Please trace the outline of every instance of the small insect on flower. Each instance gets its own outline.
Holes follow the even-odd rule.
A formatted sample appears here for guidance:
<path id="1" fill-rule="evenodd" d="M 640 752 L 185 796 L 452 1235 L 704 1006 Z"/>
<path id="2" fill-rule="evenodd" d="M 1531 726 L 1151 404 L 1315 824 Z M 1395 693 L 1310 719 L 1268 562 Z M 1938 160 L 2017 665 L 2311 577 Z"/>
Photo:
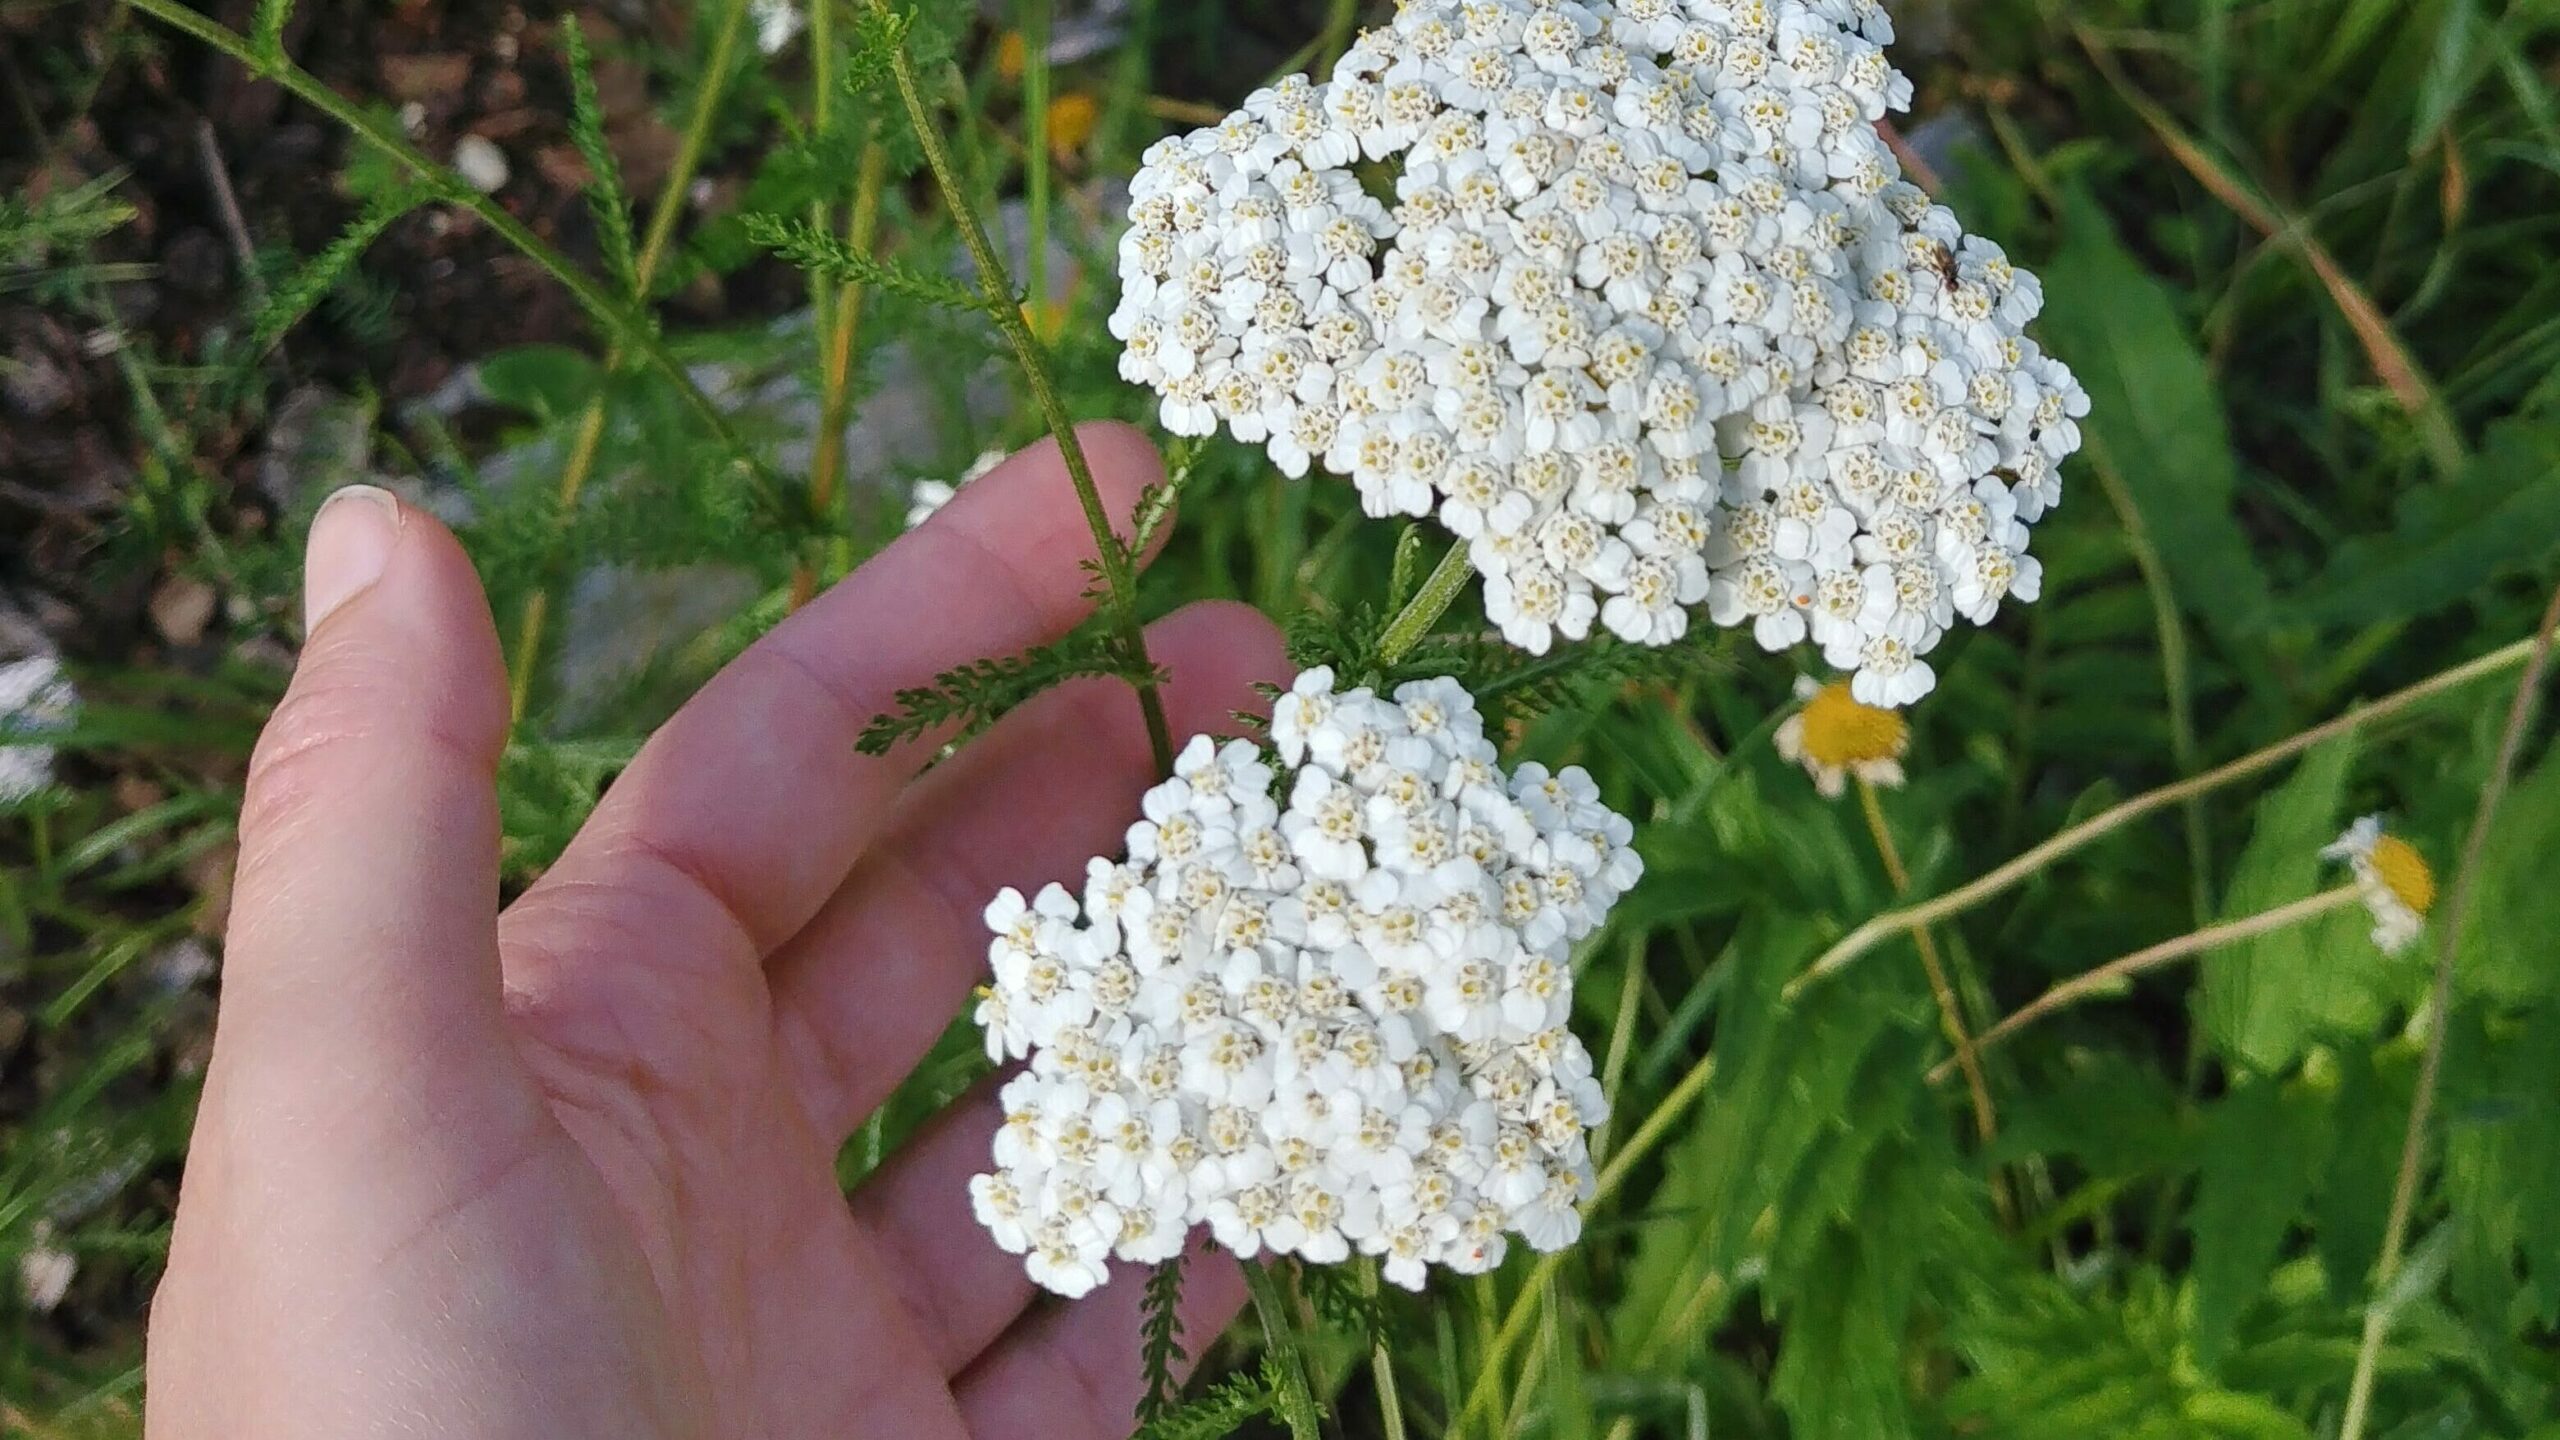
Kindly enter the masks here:
<path id="1" fill-rule="evenodd" d="M 1805 704 L 1779 726 L 1773 741 L 1781 758 L 1803 766 L 1824 798 L 1838 798 L 1851 775 L 1874 787 L 1899 787 L 1905 779 L 1900 762 L 1909 744 L 1909 727 L 1901 713 L 1861 703 L 1852 695 L 1850 681 L 1821 684 L 1803 676 L 1796 687 Z"/>
<path id="2" fill-rule="evenodd" d="M 1587 1135 L 1609 1108 L 1588 1053 L 1570 1031 L 1571 952 L 1641 873 L 1629 821 L 1606 808 L 1584 773 L 1525 764 L 1504 775 L 1472 697 L 1453 680 L 1414 681 L 1384 697 L 1306 671 L 1276 703 L 1269 746 L 1194 737 L 1128 833 L 1129 862 L 1093 861 L 1081 900 L 1057 885 L 1029 899 L 1007 889 L 987 909 L 993 978 L 975 1010 L 992 1059 L 1027 1058 L 1027 1071 L 1004 1086 L 993 1170 L 972 1180 L 972 1206 L 1001 1248 L 1024 1257 L 1033 1281 L 1070 1297 L 1103 1282 L 1106 1260 L 1162 1261 L 1200 1224 L 1236 1254 L 1285 1253 L 1317 1265 L 1370 1254 L 1394 1283 L 1419 1289 L 1433 1264 L 1472 1274 L 1500 1264 L 1509 1233 L 1544 1251 L 1572 1242 L 1593 1182 Z"/>
<path id="3" fill-rule="evenodd" d="M 2360 896 L 2373 919 L 2372 942 L 2386 954 L 2399 954 L 2419 936 L 2437 895 L 2436 881 L 2424 857 L 2409 843 L 2383 831 L 2378 815 L 2358 818 L 2336 841 L 2321 851 L 2322 859 L 2345 862 L 2351 867 Z"/>

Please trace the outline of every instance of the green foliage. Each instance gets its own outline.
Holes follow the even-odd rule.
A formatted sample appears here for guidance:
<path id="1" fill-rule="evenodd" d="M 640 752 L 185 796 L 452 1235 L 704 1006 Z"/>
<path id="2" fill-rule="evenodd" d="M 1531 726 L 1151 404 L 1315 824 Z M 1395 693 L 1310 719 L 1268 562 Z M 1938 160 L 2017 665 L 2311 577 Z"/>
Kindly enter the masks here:
<path id="1" fill-rule="evenodd" d="M 331 243 L 302 263 L 287 278 L 274 287 L 250 323 L 241 358 L 245 365 L 261 359 L 293 328 L 346 281 L 363 254 L 392 223 L 427 197 L 414 186 L 398 186 L 376 193 Z"/>
<path id="2" fill-rule="evenodd" d="M 595 221 L 602 260 L 608 277 L 622 294 L 635 302 L 645 298 L 637 269 L 630 208 L 617 161 L 606 138 L 589 48 L 575 15 L 567 15 L 561 22 L 561 42 L 570 73 L 572 104 L 569 132 L 589 175 L 584 197 Z"/>
<path id="3" fill-rule="evenodd" d="M 1613 1180 L 1574 1250 L 1382 1302 L 1346 1271 L 1295 1277 L 1315 1323 L 1286 1356 L 1177 1329 L 1173 1269 L 1151 1276 L 1141 1309 L 1142 1435 L 1168 1440 L 1271 1431 L 1301 1369 L 1347 1440 L 1385 1434 L 1365 1368 L 1373 1341 L 1392 1358 L 1414 1435 L 1821 1437 L 2332 1437 L 2369 1301 L 2391 1318 L 2368 1439 L 2560 1440 L 2560 1227 L 2560 992 L 2548 937 L 2560 931 L 2560 764 L 2540 732 L 2486 846 L 2445 1016 L 2420 1009 L 2432 939 L 2395 961 L 2373 951 L 2358 907 L 2222 949 L 2039 1024 L 1986 1057 L 1999 1138 L 1979 1143 L 1963 1088 L 1921 1079 L 1948 1047 L 1908 939 L 1792 1004 L 1778 988 L 1819 949 L 1895 900 L 1857 806 L 1825 803 L 1770 747 L 1796 668 L 1704 627 L 1663 651 L 1599 641 L 1526 657 L 1485 634 L 1470 597 L 1393 665 L 1382 637 L 1442 541 L 1434 527 L 1371 524 L 1345 484 L 1281 479 L 1252 447 L 1184 441 L 1137 509 L 1148 615 L 1206 595 L 1248 598 L 1285 627 L 1294 656 L 1366 683 L 1463 674 L 1512 758 L 1584 766 L 1638 826 L 1648 876 L 1576 956 L 1577 1014 L 1614 1109 L 1598 1155 Z M 2095 809 L 2259 746 L 2524 632 L 2560 571 L 2560 275 L 2547 261 L 2560 198 L 2560 136 L 2545 74 L 2560 15 L 2449 0 L 2120 7 L 2101 17 L 2001 0 L 1963 16 L 1918 76 L 1923 112 L 1958 113 L 1989 148 L 1954 170 L 1965 220 L 2044 277 L 2044 348 L 2073 365 L 2094 398 L 2066 504 L 2035 531 L 2045 594 L 1949 641 L 1884 815 L 1921 895 L 1942 894 Z M 628 679 L 574 698 L 537 685 L 497 776 L 511 885 L 542 873 L 670 706 L 788 610 L 796 563 L 832 579 L 897 527 L 897 481 L 1037 436 L 1042 418 L 998 377 L 992 333 L 892 80 L 907 56 L 974 201 L 1015 204 L 1031 134 L 974 10 L 939 3 L 839 11 L 834 102 L 818 124 L 798 53 L 703 74 L 706 47 L 636 27 L 619 38 L 676 107 L 711 100 L 707 166 L 729 208 L 686 212 L 654 296 L 638 293 L 630 200 L 613 165 L 584 36 L 567 23 L 565 133 L 584 159 L 603 328 L 471 357 L 492 406 L 430 441 L 385 386 L 374 462 L 445 491 L 503 622 L 594 568 L 720 567 L 747 599 Z M 109 638 L 58 782 L 0 818 L 0 1272 L 51 1229 L 81 1260 L 86 1314 L 0 1316 L 0 1392 L 31 1433 L 130 1433 L 92 1401 L 125 1380 L 194 1094 L 170 1036 L 200 1034 L 202 1005 L 145 983 L 155 949 L 202 918 L 186 876 L 229 843 L 239 758 L 281 682 L 275 668 L 129 657 L 111 601 L 88 633 Z M 107 549 L 218 578 L 246 633 L 289 630 L 296 554 L 235 491 L 258 445 L 255 385 L 364 373 L 394 309 L 365 247 L 412 200 L 479 201 L 376 141 L 343 163 L 356 223 L 218 327 L 255 345 L 207 355 L 98 281 L 170 232 L 121 233 L 133 182 L 115 174 L 0 204 L 0 287 L 118 344 L 144 476 Z M 2382 810 L 2449 880 L 2513 672 L 2203 800 L 2201 904 L 2180 816 L 2154 815 L 1934 928 L 1965 1021 L 1977 1029 L 2061 979 L 2150 941 L 2299 900 L 2347 878 L 2315 855 L 2356 812 Z M 657 299 L 712 270 L 764 296 L 768 253 L 867 294 L 852 396 L 922 395 L 919 450 L 846 477 L 844 512 L 822 515 L 764 472 L 811 437 L 755 397 L 820 367 L 807 327 L 754 315 L 661 339 Z M 1056 82 L 1106 97 L 1100 154 L 1125 156 L 1159 131 L 1148 105 L 1230 104 L 1265 51 L 1217 7 L 1138 6 L 1129 46 Z M 1057 682 L 1150 672 L 1093 631 L 960 669 L 897 697 L 865 748 L 973 733 Z M 1081 281 L 1047 350 L 1073 415 L 1145 417 L 1107 339 L 1109 234 L 1051 214 Z M 840 1152 L 839 1178 L 857 1185 L 985 1069 L 965 1020 Z M 2431 381 L 2468 462 L 2439 467 L 2303 243 L 2322 244 Z M 2438 1121 L 2422 1147 L 2407 1265 L 2372 1293 L 2423 1041 L 2449 1037 Z M 2127 100 L 2156 102 L 2245 191 L 2282 199 L 2296 229 L 2270 237 L 2230 212 Z M 2196 753 L 2172 745 L 2164 625 L 2110 489 L 2140 522 L 2191 650 L 2176 659 Z M 682 368 L 719 366 L 731 445 L 669 375 L 604 362 L 647 341 Z M 876 255 L 838 240 L 852 176 L 871 145 L 889 158 Z M 604 417 L 585 490 L 565 506 L 552 482 L 589 404 Z M 265 0 L 243 42 L 279 75 L 286 5 Z M 149 1179 L 72 1219 L 83 1180 L 139 1163 Z M 1713 1078 L 1638 1157 L 1632 1141 L 1702 1068 Z M 355 120 L 396 136 L 380 96 L 353 95 Z M 1124 169 L 1061 167 L 1060 194 Z M 272 344 L 321 306 L 310 346 Z M 1172 1376 L 1195 1359 L 1204 1382 L 1186 1405 Z M 145 592 L 134 574 L 99 574 L 98 593 Z M 38 93 L 48 125 L 82 107 Z"/>
<path id="4" fill-rule="evenodd" d="M 1140 1424 L 1131 1440 L 1223 1440 L 1256 1418 L 1275 1412 L 1284 1382 L 1275 1360 L 1266 1357 L 1259 1369 L 1234 1375 L 1206 1388 L 1200 1395 L 1176 1409 Z"/>
<path id="5" fill-rule="evenodd" d="M 992 305 L 984 294 L 949 278 L 865 254 L 801 218 L 770 214 L 746 216 L 745 225 L 748 236 L 800 269 L 819 274 L 833 281 L 873 287 L 922 304 L 984 314 Z"/>
<path id="6" fill-rule="evenodd" d="M 2201 1170 L 2188 1222 L 2194 1248 L 2189 1336 L 2198 1362 L 2208 1373 L 2216 1371 L 2232 1346 L 2243 1311 L 2258 1301 L 2294 1217 L 2303 1209 L 2326 1160 L 2330 1135 L 2317 1097 L 2291 1089 L 2278 1080 L 2252 1077 L 2207 1109 Z"/>
<path id="7" fill-rule="evenodd" d="M 1179 1254 L 1157 1265 L 1148 1275 L 1143 1297 L 1140 1328 L 1141 1344 L 1142 1388 L 1134 1417 L 1141 1429 L 1170 1415 L 1180 1403 L 1181 1369 L 1187 1356 L 1180 1342 L 1180 1302 L 1186 1256 Z"/>
<path id="8" fill-rule="evenodd" d="M 2369 923 L 2360 907 L 2351 906 L 2317 920 L 2220 948 L 2202 958 L 2199 1009 L 2203 1029 L 2223 1055 L 2262 1074 L 2278 1073 L 2298 1059 L 2315 1036 L 2363 1029 L 2379 1018 L 2385 985 L 2395 976 L 2408 979 L 2410 968 L 2380 954 L 2367 938 Z M 2344 795 L 2358 745 L 2352 732 L 2315 748 L 2300 763 L 2293 777 L 2260 803 L 2249 844 L 2233 866 L 2224 908 L 2225 919 L 2255 914 L 2346 878 L 2317 854 L 2345 828 Z"/>
<path id="9" fill-rule="evenodd" d="M 2345 539 L 2319 574 L 2285 605 L 2292 618 L 2304 623 L 2361 625 L 2422 618 L 2469 598 L 2485 583 L 2522 569 L 2545 568 L 2560 550 L 2560 430 L 2545 422 L 2516 420 L 2494 426 L 2483 449 L 2452 484 L 2411 487 L 2399 497 L 2391 525 L 2377 533 Z"/>
<path id="10" fill-rule="evenodd" d="M 1056 644 L 1037 647 L 1019 656 L 979 660 L 936 676 L 929 685 L 899 690 L 894 697 L 895 709 L 872 720 L 856 743 L 863 754 L 884 755 L 899 745 L 946 730 L 965 740 L 1025 701 L 1069 679 L 1108 676 L 1136 683 L 1141 674 L 1161 677 L 1161 671 L 1137 666 L 1121 652 L 1114 636 L 1089 627 Z"/>
<path id="11" fill-rule="evenodd" d="M 2106 215 L 2084 194 L 2073 193 L 2065 202 L 2063 244 L 2042 268 L 2047 302 L 2043 320 L 2046 344 L 2070 363 L 2091 398 L 2083 433 L 2104 452 L 2093 459 L 2122 466 L 2135 510 L 2161 556 L 2184 608 L 2221 636 L 2242 637 L 2267 622 L 2270 590 L 2234 510 L 2239 479 L 2221 403 L 2212 376 L 2168 287 L 2143 270 L 2119 242 Z"/>
<path id="12" fill-rule="evenodd" d="M 0 269 L 36 266 L 63 252 L 77 251 L 131 222 L 135 209 L 114 195 L 126 177 L 120 172 L 111 172 L 33 200 L 22 194 L 0 194 Z"/>

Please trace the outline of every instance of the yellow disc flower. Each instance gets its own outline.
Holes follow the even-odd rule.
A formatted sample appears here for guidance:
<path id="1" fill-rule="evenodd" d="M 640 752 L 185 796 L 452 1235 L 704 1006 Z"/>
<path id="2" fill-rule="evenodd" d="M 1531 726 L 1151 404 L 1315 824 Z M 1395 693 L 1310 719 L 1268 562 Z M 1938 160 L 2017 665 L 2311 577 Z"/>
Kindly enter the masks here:
<path id="1" fill-rule="evenodd" d="M 1872 786 L 1897 787 L 1904 781 L 1900 760 L 1909 745 L 1909 727 L 1902 713 L 1856 701 L 1846 680 L 1819 685 L 1807 678 L 1798 680 L 1797 691 L 1807 702 L 1778 728 L 1773 740 L 1780 757 L 1803 766 L 1825 798 L 1839 797 L 1852 774 Z"/>
<path id="2" fill-rule="evenodd" d="M 2398 954 L 2417 938 L 2437 895 L 2436 881 L 2425 859 L 2408 842 L 2383 832 L 2378 815 L 2358 818 L 2335 842 L 2321 851 L 2322 858 L 2346 862 L 2352 868 L 2359 895 L 2374 920 L 2372 941 L 2387 954 Z"/>

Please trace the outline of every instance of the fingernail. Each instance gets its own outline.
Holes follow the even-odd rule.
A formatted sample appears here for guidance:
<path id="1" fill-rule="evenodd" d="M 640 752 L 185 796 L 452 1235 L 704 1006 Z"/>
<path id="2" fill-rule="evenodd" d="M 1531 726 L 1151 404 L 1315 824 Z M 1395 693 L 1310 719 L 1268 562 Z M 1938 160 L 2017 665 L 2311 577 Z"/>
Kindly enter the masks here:
<path id="1" fill-rule="evenodd" d="M 374 584 L 384 572 L 398 540 L 402 523 L 398 501 L 388 491 L 359 483 L 340 488 L 326 500 L 312 522 L 307 543 L 305 577 L 305 634 L 317 628 L 328 616 Z"/>

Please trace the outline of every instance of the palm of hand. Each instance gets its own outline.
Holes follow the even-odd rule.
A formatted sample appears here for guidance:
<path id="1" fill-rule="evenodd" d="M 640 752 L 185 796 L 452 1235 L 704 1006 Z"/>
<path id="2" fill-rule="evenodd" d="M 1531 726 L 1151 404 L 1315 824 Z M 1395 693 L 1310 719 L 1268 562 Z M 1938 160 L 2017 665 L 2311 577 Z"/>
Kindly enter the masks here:
<path id="1" fill-rule="evenodd" d="M 382 576 L 319 627 L 253 771 L 218 1041 L 151 1343 L 153 1435 L 938 1436 L 1123 1434 L 1139 1382 L 1134 1280 L 1065 1310 L 1041 1310 L 1019 1266 L 974 1228 L 964 1190 L 997 1118 L 985 1086 L 935 1121 L 847 1205 L 833 1175 L 838 1144 L 920 1058 L 975 978 L 984 946 L 975 908 L 997 885 L 1061 877 L 1114 840 L 1151 768 L 1127 692 L 1100 682 L 1052 691 L 919 780 L 921 754 L 861 759 L 851 737 L 894 690 L 975 655 L 1016 651 L 1073 621 L 1089 544 L 1051 450 L 1019 458 L 751 650 L 652 738 L 563 859 L 494 924 L 496 824 L 488 777 L 506 724 L 493 633 L 461 552 L 430 521 L 404 514 Z M 1280 662 L 1269 626 L 1235 607 L 1196 607 L 1155 627 L 1177 727 L 1216 728 Z M 1106 490 L 1125 514 L 1154 462 L 1129 431 L 1086 432 Z M 1196 1340 L 1238 1304 L 1232 1267 L 1195 1267 L 1184 1311 Z"/>

